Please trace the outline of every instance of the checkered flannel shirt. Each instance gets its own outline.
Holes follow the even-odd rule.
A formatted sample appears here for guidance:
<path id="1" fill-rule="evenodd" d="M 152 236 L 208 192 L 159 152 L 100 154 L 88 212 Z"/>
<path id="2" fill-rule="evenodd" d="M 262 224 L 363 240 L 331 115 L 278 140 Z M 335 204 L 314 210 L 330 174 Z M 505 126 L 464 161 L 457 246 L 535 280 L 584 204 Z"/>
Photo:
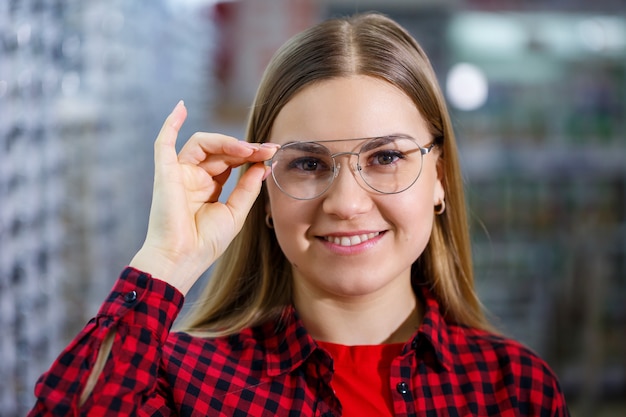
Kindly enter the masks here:
<path id="1" fill-rule="evenodd" d="M 333 365 L 330 357 L 309 335 L 292 307 L 287 308 L 281 320 L 245 330 L 229 337 L 206 339 L 169 331 L 183 303 L 183 296 L 174 288 L 137 270 L 126 268 L 98 313 L 62 353 L 47 372 L 40 377 L 35 388 L 36 402 L 29 416 L 341 416 L 341 405 L 332 388 Z M 442 318 L 437 301 L 424 289 L 425 315 L 421 326 L 391 365 L 390 386 L 395 416 L 568 416 L 568 411 L 556 378 L 547 365 L 532 352 L 514 341 L 473 329 L 448 323 Z M 92 393 L 83 405 L 79 407 L 79 398 L 106 334 L 114 326 L 116 330 L 113 348 Z"/>

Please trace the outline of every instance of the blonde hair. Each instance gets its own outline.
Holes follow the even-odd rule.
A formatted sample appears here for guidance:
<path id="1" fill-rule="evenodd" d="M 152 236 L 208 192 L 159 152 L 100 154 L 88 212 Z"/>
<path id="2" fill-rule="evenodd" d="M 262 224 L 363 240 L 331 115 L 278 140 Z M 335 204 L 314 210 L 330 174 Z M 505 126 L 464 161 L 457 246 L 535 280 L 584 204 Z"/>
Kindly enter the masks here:
<path id="1" fill-rule="evenodd" d="M 447 108 L 429 59 L 414 38 L 394 21 L 380 14 L 368 13 L 340 19 L 327 20 L 293 37 L 273 57 L 265 72 L 257 93 L 248 124 L 247 141 L 262 142 L 269 137 L 274 121 L 282 108 L 297 92 L 314 82 L 353 75 L 366 75 L 385 80 L 405 92 L 414 102 L 427 122 L 431 133 L 441 152 L 440 161 L 446 198 L 446 211 L 435 218 L 431 238 L 424 252 L 412 265 L 413 285 L 427 285 L 439 302 L 446 320 L 475 328 L 490 329 L 474 289 L 472 263 L 464 194 L 455 138 Z M 291 303 L 291 268 L 280 247 L 274 234 L 265 224 L 267 193 L 263 189 L 241 231 L 216 265 L 213 276 L 181 326 L 181 330 L 208 337 L 234 334 L 245 328 L 279 317 L 285 306 Z"/>

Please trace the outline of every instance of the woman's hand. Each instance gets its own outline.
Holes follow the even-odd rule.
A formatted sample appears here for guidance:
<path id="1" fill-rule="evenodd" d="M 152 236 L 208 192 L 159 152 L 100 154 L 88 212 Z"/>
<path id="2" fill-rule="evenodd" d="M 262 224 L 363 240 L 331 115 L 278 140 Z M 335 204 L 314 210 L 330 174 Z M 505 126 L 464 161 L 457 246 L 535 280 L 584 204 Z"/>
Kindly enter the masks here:
<path id="1" fill-rule="evenodd" d="M 222 253 L 241 229 L 249 211 L 260 192 L 262 182 L 269 172 L 269 167 L 264 166 L 263 161 L 271 158 L 279 146 L 271 144 L 252 144 L 219 134 L 195 133 L 177 155 L 175 145 L 179 130 L 188 114 L 182 100 L 167 118 L 155 142 L 155 173 L 153 197 L 146 240 L 129 265 L 167 282 L 186 294 L 199 277 Z M 240 179 L 226 202 L 217 201 L 232 169 L 249 162 L 253 164 Z"/>

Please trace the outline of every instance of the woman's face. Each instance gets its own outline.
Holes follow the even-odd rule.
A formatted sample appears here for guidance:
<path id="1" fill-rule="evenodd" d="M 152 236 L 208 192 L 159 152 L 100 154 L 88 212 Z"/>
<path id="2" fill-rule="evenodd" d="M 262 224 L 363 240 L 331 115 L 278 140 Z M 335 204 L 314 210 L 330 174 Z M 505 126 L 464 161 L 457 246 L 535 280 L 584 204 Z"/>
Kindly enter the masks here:
<path id="1" fill-rule="evenodd" d="M 406 291 L 410 285 L 410 267 L 423 251 L 430 237 L 435 207 L 444 198 L 444 191 L 437 170 L 438 149 L 423 156 L 422 172 L 416 182 L 407 190 L 397 194 L 380 194 L 365 186 L 357 173 L 348 167 L 355 164 L 355 156 L 342 156 L 336 161 L 341 163 L 341 170 L 328 190 L 319 197 L 311 200 L 297 200 L 280 191 L 271 176 L 267 181 L 269 196 L 268 211 L 272 217 L 276 235 L 282 249 L 292 266 L 295 294 L 336 299 L 394 293 L 393 289 Z M 365 138 L 401 134 L 414 138 L 421 147 L 426 147 L 432 140 L 425 121 L 414 104 L 403 92 L 387 82 L 369 76 L 353 76 L 323 81 L 310 85 L 294 96 L 282 109 L 274 122 L 270 140 L 281 145 L 296 141 L 317 141 Z M 363 141 L 354 141 L 325 143 L 332 153 L 358 151 Z"/>

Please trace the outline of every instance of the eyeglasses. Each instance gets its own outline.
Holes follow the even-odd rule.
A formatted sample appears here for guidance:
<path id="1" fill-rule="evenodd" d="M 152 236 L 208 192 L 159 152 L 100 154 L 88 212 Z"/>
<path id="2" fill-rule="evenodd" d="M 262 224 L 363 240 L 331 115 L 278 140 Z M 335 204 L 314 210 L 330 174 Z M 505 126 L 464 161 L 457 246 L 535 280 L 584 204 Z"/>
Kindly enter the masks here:
<path id="1" fill-rule="evenodd" d="M 381 194 L 395 194 L 405 191 L 417 181 L 422 169 L 423 156 L 429 153 L 434 147 L 434 142 L 422 148 L 412 137 L 399 135 L 377 137 L 322 141 L 292 142 L 282 146 L 266 164 L 270 165 L 273 179 L 280 190 L 294 199 L 303 200 L 315 199 L 328 190 L 337 176 L 342 165 L 338 158 L 356 156 L 356 165 L 351 166 L 353 173 L 358 172 L 360 177 L 369 188 Z M 364 141 L 356 152 L 352 151 L 332 153 L 324 144 L 349 142 L 350 141 Z"/>

